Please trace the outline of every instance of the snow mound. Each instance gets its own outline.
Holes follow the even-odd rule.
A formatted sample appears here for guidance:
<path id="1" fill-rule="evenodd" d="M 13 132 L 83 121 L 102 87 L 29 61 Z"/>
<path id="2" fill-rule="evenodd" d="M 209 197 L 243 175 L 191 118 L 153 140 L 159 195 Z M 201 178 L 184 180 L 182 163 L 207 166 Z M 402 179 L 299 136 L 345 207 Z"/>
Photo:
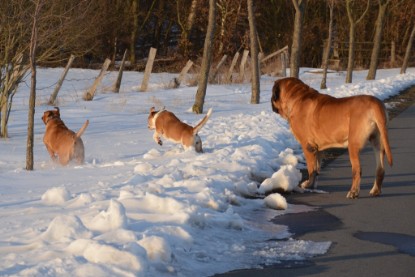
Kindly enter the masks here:
<path id="1" fill-rule="evenodd" d="M 112 246 L 100 243 L 92 240 L 84 239 L 78 239 L 70 244 L 67 248 L 68 252 L 76 256 L 80 256 L 84 258 L 89 262 L 97 264 L 100 264 L 111 267 L 116 267 L 121 270 L 125 270 L 132 271 L 137 273 L 144 270 L 146 268 L 145 263 L 145 258 L 134 254 L 128 251 L 123 251 L 116 248 Z"/>
<path id="2" fill-rule="evenodd" d="M 267 207 L 277 210 L 286 210 L 288 205 L 286 199 L 282 195 L 278 193 L 273 193 L 275 194 L 271 194 L 266 197 L 265 197 L 264 201 Z"/>
<path id="3" fill-rule="evenodd" d="M 274 191 L 281 191 L 286 192 L 293 191 L 300 181 L 301 179 L 301 173 L 295 166 L 291 165 L 283 165 L 278 171 L 273 174 L 271 178 L 268 178 L 263 181 L 257 191 L 261 194 L 265 194 Z"/>
<path id="4" fill-rule="evenodd" d="M 50 189 L 49 189 L 42 195 L 41 199 L 45 204 L 50 205 L 62 205 L 67 201 L 71 199 L 71 196 L 69 192 L 66 188 L 62 187 L 54 187 Z"/>
<path id="5" fill-rule="evenodd" d="M 92 234 L 84 225 L 79 218 L 75 216 L 65 215 L 61 215 L 56 217 L 55 217 L 49 225 L 47 229 L 41 236 L 41 238 L 47 241 L 52 242 L 64 242 L 69 241 L 80 238 L 91 238 Z"/>
<path id="6" fill-rule="evenodd" d="M 172 251 L 170 246 L 167 241 L 163 238 L 158 236 L 151 236 L 141 239 L 143 240 L 138 241 L 138 244 L 143 247 L 146 251 L 148 258 L 153 261 L 162 262 L 170 262 L 172 258 Z"/>
<path id="7" fill-rule="evenodd" d="M 97 215 L 89 222 L 88 227 L 92 230 L 102 232 L 106 232 L 120 228 L 126 227 L 127 223 L 127 218 L 124 206 L 119 202 L 117 200 L 111 199 L 109 206 L 107 210 L 101 212 Z"/>

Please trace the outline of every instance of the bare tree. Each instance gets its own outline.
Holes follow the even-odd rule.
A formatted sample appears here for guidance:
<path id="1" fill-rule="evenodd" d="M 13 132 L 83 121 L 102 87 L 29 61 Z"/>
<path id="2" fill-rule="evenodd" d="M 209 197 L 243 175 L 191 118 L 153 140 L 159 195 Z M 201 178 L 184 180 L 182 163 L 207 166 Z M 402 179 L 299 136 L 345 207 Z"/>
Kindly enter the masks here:
<path id="1" fill-rule="evenodd" d="M 130 56 L 130 60 L 131 64 L 135 64 L 136 61 L 135 56 L 136 53 L 135 50 L 137 38 L 137 34 L 139 26 L 138 16 L 139 0 L 132 0 L 131 5 L 132 26 L 130 37 L 130 52 L 129 50 Z"/>
<path id="2" fill-rule="evenodd" d="M 353 9 L 352 5 L 354 1 L 355 0 L 346 0 L 346 8 L 349 21 L 349 42 L 348 61 L 346 79 L 346 83 L 352 83 L 352 77 L 354 65 L 355 51 L 354 52 L 355 44 L 355 35 L 356 31 L 355 31 L 357 23 L 361 22 L 364 17 L 369 9 L 370 0 L 367 0 L 367 3 L 366 8 L 362 13 L 358 19 L 356 19 L 354 15 L 357 13 L 353 10 Z"/>
<path id="3" fill-rule="evenodd" d="M 39 12 L 36 22 L 37 26 L 37 41 L 40 46 L 36 52 L 37 63 L 47 64 L 61 60 L 62 56 L 67 57 L 70 52 L 76 55 L 82 55 L 94 48 L 97 43 L 95 40 L 98 29 L 92 23 L 99 17 L 96 13 L 95 5 L 99 1 L 95 1 L 49 0 L 41 0 L 42 8 Z M 12 101 L 19 84 L 30 68 L 28 64 L 28 57 L 31 35 L 31 29 L 26 27 L 33 25 L 33 9 L 35 2 L 32 1 L 33 5 L 28 5 L 27 0 L 15 0 L 11 1 L 4 1 L 0 7 L 0 77 L 1 137 L 8 137 L 7 127 L 8 119 L 12 106 Z"/>
<path id="4" fill-rule="evenodd" d="M 383 29 L 384 25 L 385 17 L 388 6 L 391 1 L 392 0 L 378 0 L 379 9 L 378 12 L 378 16 L 376 22 L 376 26 L 375 33 L 373 41 L 374 42 L 371 57 L 369 69 L 368 74 L 366 78 L 368 80 L 374 80 L 376 76 L 376 73 L 378 65 L 380 50 L 381 46 Z"/>
<path id="5" fill-rule="evenodd" d="M 28 71 L 27 58 L 28 44 L 20 42 L 30 40 L 30 28 L 26 28 L 32 24 L 26 20 L 26 16 L 31 10 L 32 6 L 23 6 L 21 1 L 6 1 L 0 5 L 0 93 L 0 114 L 1 120 L 0 133 L 0 137 L 8 138 L 8 121 L 12 105 L 13 98 L 17 90 L 18 85 Z"/>
<path id="6" fill-rule="evenodd" d="M 189 11 L 187 16 L 187 20 L 182 20 L 180 11 L 182 10 L 181 4 L 182 4 L 180 0 L 177 0 L 176 4 L 177 6 L 177 21 L 180 27 L 181 27 L 181 31 L 180 46 L 185 56 L 188 56 L 188 54 L 190 43 L 189 38 L 190 32 L 193 26 L 195 21 L 196 11 L 198 3 L 198 0 L 192 0 L 191 3 Z"/>
<path id="7" fill-rule="evenodd" d="M 193 112 L 199 114 L 203 113 L 203 108 L 206 92 L 209 74 L 211 62 L 213 40 L 215 28 L 216 12 L 216 0 L 209 0 L 209 15 L 207 31 L 204 45 L 204 49 L 202 62 L 201 69 L 199 76 L 198 89 L 195 98 L 195 102 L 192 108 Z"/>
<path id="8" fill-rule="evenodd" d="M 415 22 L 411 33 L 411 34 L 408 41 L 404 58 L 402 66 L 400 72 L 400 74 L 402 74 L 406 73 L 406 71 L 408 64 L 411 50 L 414 38 L 415 38 Z"/>
<path id="9" fill-rule="evenodd" d="M 251 69 L 252 80 L 251 104 L 258 104 L 260 100 L 260 78 L 259 67 L 258 54 L 259 56 L 258 45 L 257 34 L 253 4 L 253 0 L 247 0 L 248 10 L 248 14 L 250 34 L 251 63 L 252 71 Z"/>
<path id="10" fill-rule="evenodd" d="M 290 76 L 298 78 L 299 76 L 301 47 L 302 43 L 303 22 L 305 7 L 308 0 L 292 0 L 295 10 L 295 17 L 293 34 L 293 38 L 291 50 L 290 65 Z"/>
<path id="11" fill-rule="evenodd" d="M 320 88 L 322 89 L 326 89 L 327 87 L 326 82 L 327 76 L 328 64 L 331 46 L 332 45 L 333 27 L 333 16 L 334 4 L 335 0 L 329 0 L 328 3 L 330 15 L 329 18 L 329 28 L 328 33 L 327 44 L 325 45 L 325 49 L 323 59 L 323 75 Z"/>
<path id="12" fill-rule="evenodd" d="M 38 18 L 43 4 L 43 0 L 33 0 L 33 4 L 35 5 L 35 9 L 33 17 L 32 30 L 30 42 L 30 60 L 31 80 L 30 95 L 29 100 L 28 123 L 27 145 L 26 154 L 26 170 L 33 170 L 34 166 L 33 148 L 34 138 L 34 117 L 35 111 L 36 89 L 36 55 L 38 35 Z"/>

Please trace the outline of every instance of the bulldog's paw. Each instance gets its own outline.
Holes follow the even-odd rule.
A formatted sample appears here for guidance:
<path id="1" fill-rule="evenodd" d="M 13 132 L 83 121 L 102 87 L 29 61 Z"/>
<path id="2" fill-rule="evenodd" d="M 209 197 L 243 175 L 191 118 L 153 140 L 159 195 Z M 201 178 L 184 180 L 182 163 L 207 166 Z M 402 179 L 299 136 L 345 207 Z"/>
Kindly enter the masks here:
<path id="1" fill-rule="evenodd" d="M 349 199 L 355 199 L 359 197 L 359 191 L 351 191 L 353 190 L 349 191 L 346 197 Z"/>
<path id="2" fill-rule="evenodd" d="M 159 139 L 157 143 L 161 146 L 163 145 L 161 144 L 163 144 L 161 140 Z"/>
<path id="3" fill-rule="evenodd" d="M 375 197 L 379 196 L 381 194 L 381 190 L 376 187 L 375 187 L 373 188 L 372 188 L 370 192 L 370 196 Z"/>

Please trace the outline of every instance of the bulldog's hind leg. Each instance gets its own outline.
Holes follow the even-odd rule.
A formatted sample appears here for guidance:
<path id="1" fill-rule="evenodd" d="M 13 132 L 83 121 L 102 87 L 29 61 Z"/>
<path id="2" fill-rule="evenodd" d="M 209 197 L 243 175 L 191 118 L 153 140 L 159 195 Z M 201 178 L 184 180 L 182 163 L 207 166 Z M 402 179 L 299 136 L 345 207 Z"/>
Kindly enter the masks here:
<path id="1" fill-rule="evenodd" d="M 374 184 L 370 192 L 371 197 L 372 196 L 379 196 L 381 193 L 381 189 L 385 173 L 384 166 L 384 158 L 385 152 L 380 142 L 379 132 L 377 132 L 371 136 L 369 140 L 372 145 L 373 149 L 375 155 L 376 163 L 375 179 Z"/>
<path id="2" fill-rule="evenodd" d="M 349 147 L 348 148 L 349 152 L 349 156 L 352 167 L 352 184 L 351 188 L 346 197 L 350 199 L 354 199 L 359 197 L 360 190 L 361 174 L 361 168 L 359 155 L 360 153 L 360 145 L 354 145 L 349 143 Z"/>

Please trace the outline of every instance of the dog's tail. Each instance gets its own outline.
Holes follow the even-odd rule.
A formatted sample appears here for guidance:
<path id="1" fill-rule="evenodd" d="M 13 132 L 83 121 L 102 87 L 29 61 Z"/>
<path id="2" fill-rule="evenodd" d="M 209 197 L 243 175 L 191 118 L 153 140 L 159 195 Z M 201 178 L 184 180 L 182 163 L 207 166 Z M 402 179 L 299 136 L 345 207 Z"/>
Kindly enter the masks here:
<path id="1" fill-rule="evenodd" d="M 375 117 L 376 123 L 380 133 L 380 140 L 386 154 L 389 165 L 392 166 L 393 164 L 393 160 L 391 151 L 388 137 L 387 128 L 388 117 L 387 112 L 384 106 L 385 105 L 380 105 L 378 110 L 374 113 L 376 113 Z"/>
<path id="2" fill-rule="evenodd" d="M 193 128 L 193 134 L 197 134 L 201 128 L 205 125 L 211 115 L 212 111 L 212 108 L 210 108 L 207 113 L 205 117 L 194 127 Z"/>
<path id="3" fill-rule="evenodd" d="M 76 133 L 76 138 L 77 138 L 81 137 L 84 132 L 89 124 L 89 120 L 86 120 L 86 121 L 79 131 Z"/>

